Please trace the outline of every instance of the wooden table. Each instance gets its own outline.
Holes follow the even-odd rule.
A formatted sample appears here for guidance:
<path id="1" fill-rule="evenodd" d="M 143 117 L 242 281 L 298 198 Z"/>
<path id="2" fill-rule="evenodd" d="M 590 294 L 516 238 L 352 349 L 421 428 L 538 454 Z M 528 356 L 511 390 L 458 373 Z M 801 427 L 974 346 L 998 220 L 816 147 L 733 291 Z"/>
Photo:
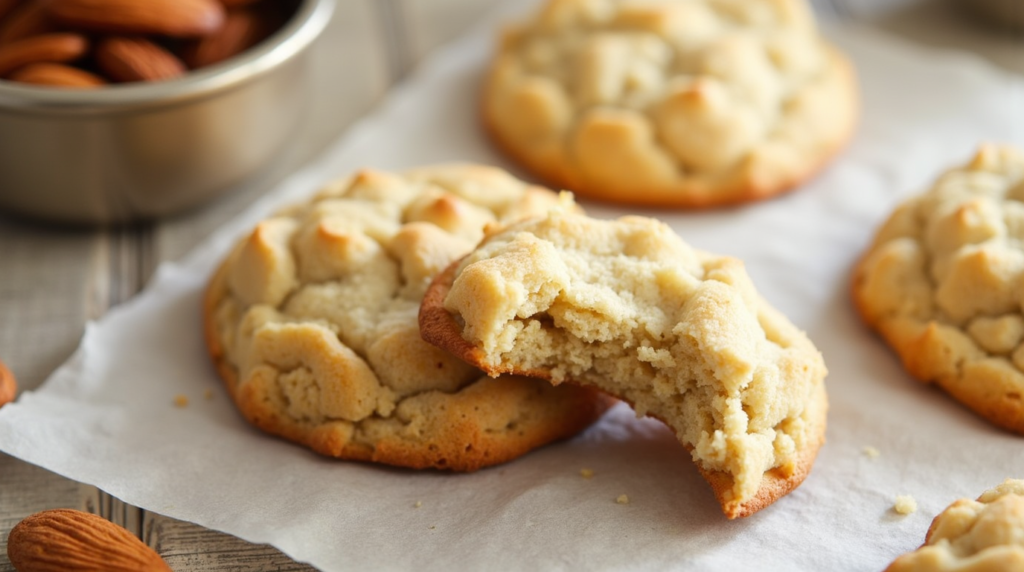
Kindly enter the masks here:
<path id="1" fill-rule="evenodd" d="M 173 218 L 121 228 L 97 229 L 65 229 L 0 217 L 0 358 L 14 371 L 22 391 L 38 387 L 75 349 L 87 323 L 139 292 L 160 262 L 178 258 L 275 183 L 287 172 L 300 166 L 342 133 L 347 126 L 367 111 L 429 51 L 464 30 L 500 0 L 339 0 L 336 15 L 313 53 L 317 82 L 311 116 L 293 156 L 279 174 L 250 185 L 213 204 Z M 5 556 L 8 530 L 27 515 L 47 508 L 72 507 L 96 513 L 125 526 L 157 550 L 176 571 L 278 570 L 313 570 L 309 566 L 296 563 L 270 546 L 249 544 L 234 537 L 127 505 L 97 490 L 0 453 L 0 572 L 14 570 Z M 1024 35 L 993 32 L 964 17 L 946 0 L 814 0 L 814 5 L 822 20 L 853 20 L 926 45 L 970 50 L 1007 69 L 1024 74 Z"/>

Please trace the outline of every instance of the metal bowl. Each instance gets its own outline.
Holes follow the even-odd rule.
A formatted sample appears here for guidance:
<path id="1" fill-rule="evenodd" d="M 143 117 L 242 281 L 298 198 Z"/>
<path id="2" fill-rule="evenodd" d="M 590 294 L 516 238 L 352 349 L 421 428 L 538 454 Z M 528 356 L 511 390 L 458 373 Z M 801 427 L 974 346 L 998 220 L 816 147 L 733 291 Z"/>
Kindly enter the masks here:
<path id="1" fill-rule="evenodd" d="M 224 63 L 197 70 L 175 80 L 145 84 L 128 84 L 92 90 L 65 90 L 27 86 L 0 80 L 0 211 L 54 221 L 77 223 L 116 223 L 153 218 L 179 212 L 209 200 L 270 169 L 300 125 L 307 94 L 305 56 L 312 41 L 320 35 L 333 12 L 334 0 L 302 0 L 291 20 L 263 43 Z"/>

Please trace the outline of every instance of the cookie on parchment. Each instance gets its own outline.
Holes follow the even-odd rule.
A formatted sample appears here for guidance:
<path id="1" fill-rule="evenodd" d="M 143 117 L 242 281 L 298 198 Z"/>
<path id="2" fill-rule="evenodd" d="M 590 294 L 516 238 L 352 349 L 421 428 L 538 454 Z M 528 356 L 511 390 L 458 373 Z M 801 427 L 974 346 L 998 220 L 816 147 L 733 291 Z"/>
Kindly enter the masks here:
<path id="1" fill-rule="evenodd" d="M 520 223 L 489 237 L 473 253 L 438 276 L 425 296 L 419 319 L 424 338 L 492 374 L 516 373 L 598 388 L 632 404 L 637 414 L 656 417 L 672 428 L 712 487 L 727 517 L 745 517 L 771 504 L 804 481 L 824 440 L 827 404 L 823 380 L 827 372 L 821 356 L 806 336 L 758 295 L 739 260 L 693 250 L 664 224 L 638 216 L 603 222 L 577 214 L 557 213 Z"/>
<path id="2" fill-rule="evenodd" d="M 528 21 L 505 30 L 484 86 L 482 108 L 483 124 L 499 147 L 553 187 L 569 189 L 581 196 L 631 204 L 697 208 L 759 200 L 791 189 L 822 169 L 851 136 L 858 112 L 858 95 L 852 67 L 845 57 L 819 37 L 813 14 L 804 0 L 550 0 Z"/>
<path id="3" fill-rule="evenodd" d="M 323 190 L 309 202 L 291 207 L 265 220 L 240 241 L 213 277 L 205 298 L 205 324 L 208 349 L 239 410 L 249 422 L 266 431 L 307 446 L 324 455 L 408 467 L 467 471 L 509 460 L 551 441 L 571 436 L 598 418 L 614 400 L 590 390 L 572 387 L 554 388 L 545 382 L 514 376 L 491 379 L 454 357 L 421 341 L 416 318 L 423 293 L 434 274 L 469 251 L 482 238 L 485 227 L 544 212 L 559 201 L 554 193 L 518 181 L 500 170 L 466 164 L 417 169 L 400 175 L 368 170 Z"/>
<path id="4" fill-rule="evenodd" d="M 949 170 L 938 179 L 930 190 L 899 205 L 880 230 L 854 271 L 852 294 L 857 307 L 865 322 L 880 333 L 901 358 L 906 369 L 922 382 L 935 383 L 955 398 L 996 425 L 1024 434 L 1024 245 L 1024 152 L 1010 147 L 990 145 L 982 147 L 967 165 Z"/>
<path id="5" fill-rule="evenodd" d="M 1024 480 L 1007 479 L 1004 483 L 982 494 L 977 500 L 958 499 L 934 519 L 928 531 L 924 545 L 917 550 L 899 557 L 887 568 L 885 572 L 1018 572 L 1024 569 Z"/>

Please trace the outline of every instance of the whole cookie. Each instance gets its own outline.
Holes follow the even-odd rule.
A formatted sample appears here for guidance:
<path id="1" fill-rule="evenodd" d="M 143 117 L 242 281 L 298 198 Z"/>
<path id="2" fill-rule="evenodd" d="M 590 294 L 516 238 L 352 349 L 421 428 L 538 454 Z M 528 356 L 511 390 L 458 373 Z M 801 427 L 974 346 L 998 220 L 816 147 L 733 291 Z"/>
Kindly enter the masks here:
<path id="1" fill-rule="evenodd" d="M 325 189 L 307 203 L 287 209 L 263 221 L 235 247 L 211 280 L 205 299 L 205 333 L 209 351 L 239 410 L 249 422 L 268 432 L 305 445 L 324 455 L 416 468 L 429 467 L 467 471 L 509 460 L 548 442 L 575 434 L 598 418 L 613 401 L 593 391 L 573 387 L 555 388 L 544 382 L 513 376 L 491 379 L 456 358 L 420 340 L 416 311 L 433 275 L 470 250 L 483 236 L 485 227 L 544 212 L 559 201 L 553 192 L 527 185 L 494 168 L 452 165 L 414 170 L 401 175 L 367 171 Z"/>
<path id="2" fill-rule="evenodd" d="M 468 256 L 438 276 L 425 297 L 419 318 L 424 338 L 492 374 L 518 373 L 598 388 L 631 403 L 638 414 L 659 418 L 674 431 L 710 484 L 728 518 L 744 517 L 764 508 L 799 485 L 807 475 L 825 437 L 827 402 L 823 380 L 826 370 L 821 356 L 806 336 L 758 295 L 739 260 L 693 250 L 665 225 L 651 219 L 630 216 L 616 221 L 601 221 L 570 213 L 553 213 L 544 218 L 521 222 L 489 238 Z"/>
<path id="3" fill-rule="evenodd" d="M 486 81 L 482 107 L 483 123 L 500 148 L 553 186 L 569 189 L 582 196 L 623 203 L 680 207 L 704 207 L 763 199 L 793 188 L 821 169 L 849 138 L 854 128 L 858 104 L 853 70 L 845 58 L 819 37 L 811 10 L 802 0 L 550 0 L 530 21 L 506 30 Z"/>
<path id="4" fill-rule="evenodd" d="M 934 383 L 994 424 L 1024 434 L 1024 289 L 1024 152 L 1008 147 L 984 146 L 967 165 L 946 171 L 930 190 L 901 204 L 884 224 L 854 271 L 852 295 L 864 322 L 879 332 L 900 356 L 907 371 L 923 382 Z"/>
<path id="5" fill-rule="evenodd" d="M 899 557 L 887 568 L 885 572 L 1018 572 L 1024 569 L 1024 480 L 1009 480 L 982 494 L 977 500 L 959 499 L 948 507 L 934 519 L 928 531 L 924 545 L 917 550 Z"/>

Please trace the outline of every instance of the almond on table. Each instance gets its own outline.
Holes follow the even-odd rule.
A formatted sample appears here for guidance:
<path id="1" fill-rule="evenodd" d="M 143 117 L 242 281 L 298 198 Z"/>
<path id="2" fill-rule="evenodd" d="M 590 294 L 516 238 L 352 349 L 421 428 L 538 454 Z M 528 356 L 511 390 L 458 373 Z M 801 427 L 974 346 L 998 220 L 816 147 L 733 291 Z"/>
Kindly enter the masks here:
<path id="1" fill-rule="evenodd" d="M 16 381 L 13 375 L 7 367 L 0 361 L 0 407 L 13 400 L 15 396 L 17 388 Z"/>
<path id="2" fill-rule="evenodd" d="M 103 570 L 109 572 L 170 572 L 171 568 L 161 559 L 159 555 L 127 530 L 99 516 L 71 509 L 55 509 L 37 513 L 26 518 L 12 529 L 8 538 L 7 550 L 10 561 L 19 572 L 81 572 L 93 570 Z"/>

